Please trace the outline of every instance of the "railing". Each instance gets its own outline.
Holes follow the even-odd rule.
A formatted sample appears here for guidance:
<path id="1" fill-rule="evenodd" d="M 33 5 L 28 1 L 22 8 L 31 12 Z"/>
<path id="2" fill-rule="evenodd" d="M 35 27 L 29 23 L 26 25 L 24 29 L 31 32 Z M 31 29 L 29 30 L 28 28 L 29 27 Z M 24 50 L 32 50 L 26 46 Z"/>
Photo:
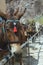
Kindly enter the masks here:
<path id="1" fill-rule="evenodd" d="M 37 36 L 39 36 L 40 33 L 42 28 L 36 33 L 29 39 L 24 43 L 21 45 L 21 48 L 25 47 L 26 45 L 32 43 L 33 41 L 34 40 L 35 40 Z"/>
<path id="2" fill-rule="evenodd" d="M 14 55 L 7 55 L 5 58 L 0 61 L 0 65 L 14 65 Z"/>

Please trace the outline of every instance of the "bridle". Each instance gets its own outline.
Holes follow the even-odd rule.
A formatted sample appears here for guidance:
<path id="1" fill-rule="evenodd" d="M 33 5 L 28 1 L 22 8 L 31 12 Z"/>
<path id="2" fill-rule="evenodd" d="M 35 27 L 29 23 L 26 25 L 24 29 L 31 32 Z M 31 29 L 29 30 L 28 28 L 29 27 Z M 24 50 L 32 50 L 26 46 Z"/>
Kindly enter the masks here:
<path id="1" fill-rule="evenodd" d="M 11 29 L 6 27 L 6 23 L 5 22 L 2 28 L 4 34 L 6 35 L 6 39 L 8 44 L 11 43 L 20 43 L 20 41 L 15 41 L 11 42 L 8 40 L 7 31 L 8 30 L 13 33 L 12 34 L 14 37 L 15 33 L 11 30 L 9 30 Z"/>
<path id="2" fill-rule="evenodd" d="M 13 33 L 12 34 L 14 37 L 15 33 L 11 30 L 10 29 L 8 26 L 6 26 L 9 22 L 13 22 L 14 24 L 14 22 L 18 23 L 19 20 L 8 20 L 2 23 L 4 23 L 4 24 L 2 28 L 4 34 L 5 34 L 8 45 L 9 44 L 17 43 L 15 44 L 19 43 L 23 43 L 20 41 L 19 40 L 10 42 L 7 35 L 7 30 L 8 30 Z"/>

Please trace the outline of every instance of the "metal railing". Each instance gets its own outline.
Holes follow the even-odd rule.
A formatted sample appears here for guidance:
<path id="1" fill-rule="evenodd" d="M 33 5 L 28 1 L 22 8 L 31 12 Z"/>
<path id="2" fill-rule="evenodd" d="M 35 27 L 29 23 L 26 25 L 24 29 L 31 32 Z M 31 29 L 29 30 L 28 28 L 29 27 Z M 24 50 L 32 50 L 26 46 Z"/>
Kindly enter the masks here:
<path id="1" fill-rule="evenodd" d="M 12 54 L 13 55 L 8 55 L 0 61 L 0 65 L 14 65 L 14 55 Z"/>
<path id="2" fill-rule="evenodd" d="M 26 45 L 32 43 L 33 39 L 35 40 L 38 34 L 38 37 L 40 33 L 42 28 L 36 33 L 29 39 L 24 43 L 21 45 L 21 48 L 25 47 Z"/>

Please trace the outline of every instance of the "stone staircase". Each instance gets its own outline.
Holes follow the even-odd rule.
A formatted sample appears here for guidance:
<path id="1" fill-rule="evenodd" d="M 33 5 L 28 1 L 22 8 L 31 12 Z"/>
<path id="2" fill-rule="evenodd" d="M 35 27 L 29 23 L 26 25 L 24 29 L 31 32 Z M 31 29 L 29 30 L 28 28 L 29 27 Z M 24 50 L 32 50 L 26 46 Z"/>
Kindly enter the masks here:
<path id="1" fill-rule="evenodd" d="M 31 56 L 37 60 L 37 64 L 35 60 L 36 65 L 43 65 L 43 35 L 40 35 L 40 36 L 36 38 L 35 42 L 32 44 L 34 48 L 30 48 L 30 56 Z M 31 64 L 31 65 L 35 65 L 33 61 Z"/>

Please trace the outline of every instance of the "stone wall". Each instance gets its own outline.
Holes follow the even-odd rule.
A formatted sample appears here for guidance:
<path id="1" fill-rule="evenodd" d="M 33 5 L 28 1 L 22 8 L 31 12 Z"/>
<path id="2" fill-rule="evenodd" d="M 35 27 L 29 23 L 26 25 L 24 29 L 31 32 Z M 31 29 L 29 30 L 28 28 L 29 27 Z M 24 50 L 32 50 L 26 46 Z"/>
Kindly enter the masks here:
<path id="1" fill-rule="evenodd" d="M 24 15 L 20 20 L 21 21 L 25 21 L 26 19 L 30 19 L 36 17 L 34 16 L 39 15 L 43 13 L 43 0 L 6 0 L 7 2 L 6 1 L 7 7 L 7 11 L 9 12 L 11 7 L 12 8 L 15 10 L 18 6 L 20 11 L 22 7 L 22 11 L 25 7 L 27 9 L 25 14 Z"/>
<path id="2" fill-rule="evenodd" d="M 36 10 L 37 8 L 37 10 L 40 9 L 41 9 L 43 2 L 42 4 L 43 0 L 12 0 L 11 3 L 10 0 L 7 0 L 7 7 L 8 5 L 11 7 L 13 7 L 14 8 L 19 6 L 21 9 L 21 5 L 22 7 L 26 7 L 28 10 L 30 14 L 31 12 L 32 16 L 34 12 L 32 11 L 36 11 L 35 15 L 36 14 L 38 14 Z M 10 1 L 10 5 L 9 4 L 9 3 Z"/>
<path id="3" fill-rule="evenodd" d="M 29 18 L 33 18 L 37 15 L 39 15 L 43 13 L 43 0 L 6 0 L 6 4 L 5 5 L 5 0 L 0 0 L 0 9 L 5 12 L 6 11 L 8 11 L 9 12 L 11 7 L 12 8 L 15 10 L 18 6 L 20 11 L 22 7 L 22 11 L 25 7 L 27 9 L 26 12 L 22 18 L 22 19 L 25 18 L 25 19 Z M 2 4 L 1 5 L 1 3 L 2 3 Z"/>
<path id="4" fill-rule="evenodd" d="M 5 13 L 6 9 L 6 7 L 8 11 L 11 7 L 12 8 L 15 10 L 16 7 L 19 7 L 21 10 L 21 6 L 23 8 L 27 8 L 26 14 L 24 15 L 29 14 L 27 16 L 33 17 L 38 14 L 38 15 L 42 13 L 43 13 L 43 0 L 4 0 L 0 0 L 0 10 L 4 11 Z M 4 2 L 6 1 L 6 3 Z"/>

